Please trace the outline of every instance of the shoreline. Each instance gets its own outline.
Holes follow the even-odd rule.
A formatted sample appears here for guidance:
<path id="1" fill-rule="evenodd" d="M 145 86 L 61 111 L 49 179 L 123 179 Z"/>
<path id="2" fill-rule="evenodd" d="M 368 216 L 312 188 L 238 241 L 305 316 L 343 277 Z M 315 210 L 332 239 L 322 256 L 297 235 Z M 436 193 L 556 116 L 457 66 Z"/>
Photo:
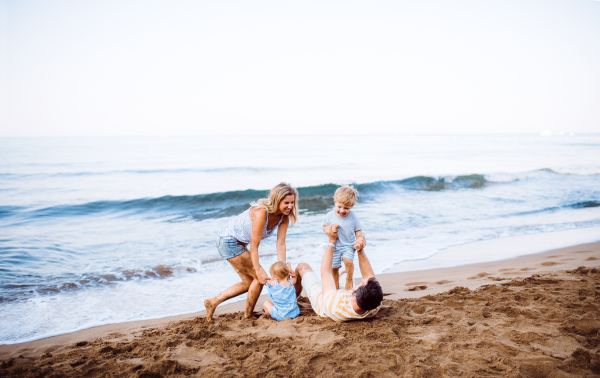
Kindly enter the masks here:
<path id="1" fill-rule="evenodd" d="M 600 226 L 573 229 L 480 240 L 448 247 L 424 259 L 400 261 L 376 276 L 398 273 L 409 274 L 413 272 L 426 272 L 436 269 L 451 268 L 509 260 L 520 257 L 537 254 L 556 249 L 584 243 L 600 241 Z M 177 321 L 193 316 L 205 316 L 205 310 L 188 312 L 158 317 L 89 326 L 85 328 L 64 333 L 43 336 L 22 341 L 0 344 L 0 348 L 5 345 L 16 345 L 83 332 L 101 327 L 108 329 L 119 328 L 121 324 L 129 324 L 162 323 L 162 321 Z M 217 308 L 216 315 L 233 312 L 243 311 L 245 299 L 241 298 L 232 298 L 223 305 Z M 264 294 L 258 300 L 255 312 L 259 312 L 268 295 Z M 362 276 L 355 269 L 355 280 Z M 428 294 L 440 291 L 428 290 Z M 407 298 L 416 296 L 408 294 Z M 502 256 L 498 261 L 496 256 Z M 512 251 L 507 255 L 506 250 Z M 461 255 L 461 259 L 456 258 Z M 428 267 L 424 268 L 425 263 Z"/>
<path id="2" fill-rule="evenodd" d="M 405 272 L 427 270 L 438 268 L 451 267 L 506 260 L 536 254 L 586 243 L 592 243 L 600 241 L 600 227 L 596 226 L 556 231 L 512 236 L 481 240 L 448 247 L 425 259 L 401 261 L 382 273 Z M 428 267 L 422 268 L 425 263 Z"/>
<path id="3" fill-rule="evenodd" d="M 574 269 L 580 266 L 593 267 L 600 265 L 600 240 L 592 243 L 579 244 L 501 260 L 441 268 L 403 272 L 382 273 L 377 276 L 386 294 L 385 299 L 392 300 L 416 298 L 442 293 L 460 285 L 471 290 L 490 284 L 503 284 L 512 280 L 530 277 L 535 274 L 549 274 L 553 272 Z M 165 327 L 178 322 L 206 316 L 204 311 L 181 315 L 147 320 L 118 323 L 94 327 L 74 332 L 21 343 L 7 344 L 0 345 L 0 360 L 22 356 L 30 358 L 39 357 L 45 353 L 58 352 L 72 345 L 94 339 L 113 338 L 136 334 L 150 328 Z M 219 315 L 235 313 L 244 310 L 245 301 L 238 301 L 217 308 L 215 314 L 218 320 Z M 262 303 L 269 297 L 262 294 L 257 303 L 255 312 L 262 314 Z"/>

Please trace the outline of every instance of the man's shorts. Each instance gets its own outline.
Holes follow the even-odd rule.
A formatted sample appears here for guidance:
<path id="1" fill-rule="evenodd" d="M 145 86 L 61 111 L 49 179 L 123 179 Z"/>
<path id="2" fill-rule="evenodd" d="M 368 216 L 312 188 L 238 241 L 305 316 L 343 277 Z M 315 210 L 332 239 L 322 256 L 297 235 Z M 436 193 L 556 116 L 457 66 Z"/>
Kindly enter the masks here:
<path id="1" fill-rule="evenodd" d="M 216 243 L 217 248 L 222 258 L 226 260 L 232 258 L 241 254 L 246 251 L 247 245 L 235 239 L 225 238 L 219 238 Z"/>
<path id="2" fill-rule="evenodd" d="M 340 246 L 336 245 L 334 249 L 332 264 L 332 268 L 337 268 L 341 267 L 342 263 L 342 257 L 354 261 L 355 250 L 353 245 L 348 245 Z"/>
<path id="3" fill-rule="evenodd" d="M 321 316 L 320 310 L 322 306 L 321 300 L 322 302 L 322 284 L 321 280 L 317 274 L 313 271 L 308 271 L 310 272 L 306 272 L 302 278 L 301 284 L 307 295 L 313 309 L 317 314 L 317 315 Z"/>

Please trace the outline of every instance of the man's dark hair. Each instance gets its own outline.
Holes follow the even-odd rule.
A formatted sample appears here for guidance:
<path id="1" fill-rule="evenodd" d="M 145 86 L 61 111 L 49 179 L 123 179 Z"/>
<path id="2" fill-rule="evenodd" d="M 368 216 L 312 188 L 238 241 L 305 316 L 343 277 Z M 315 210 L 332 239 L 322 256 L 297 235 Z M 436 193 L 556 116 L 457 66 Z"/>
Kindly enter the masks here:
<path id="1" fill-rule="evenodd" d="M 365 285 L 358 288 L 355 293 L 357 304 L 362 310 L 368 311 L 377 308 L 381 303 L 383 299 L 383 292 L 381 287 L 378 281 L 375 277 L 370 277 Z"/>

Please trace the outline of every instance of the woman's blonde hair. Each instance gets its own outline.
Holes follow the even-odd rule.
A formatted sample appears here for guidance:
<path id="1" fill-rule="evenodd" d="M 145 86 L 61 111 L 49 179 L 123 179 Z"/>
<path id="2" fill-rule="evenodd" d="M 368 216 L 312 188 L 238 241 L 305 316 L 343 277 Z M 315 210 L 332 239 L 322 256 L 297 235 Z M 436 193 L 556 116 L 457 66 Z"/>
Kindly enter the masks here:
<path id="1" fill-rule="evenodd" d="M 297 222 L 298 214 L 298 191 L 288 183 L 284 183 L 282 182 L 274 187 L 270 192 L 268 198 L 260 199 L 256 202 L 249 203 L 253 206 L 261 206 L 265 208 L 269 213 L 273 213 L 277 211 L 280 203 L 287 195 L 295 195 L 294 206 L 289 216 L 291 225 L 295 224 Z"/>
<path id="2" fill-rule="evenodd" d="M 270 271 L 271 275 L 277 276 L 278 278 L 283 279 L 287 279 L 291 273 L 287 266 L 285 262 L 281 261 L 279 261 L 275 263 L 270 267 Z"/>

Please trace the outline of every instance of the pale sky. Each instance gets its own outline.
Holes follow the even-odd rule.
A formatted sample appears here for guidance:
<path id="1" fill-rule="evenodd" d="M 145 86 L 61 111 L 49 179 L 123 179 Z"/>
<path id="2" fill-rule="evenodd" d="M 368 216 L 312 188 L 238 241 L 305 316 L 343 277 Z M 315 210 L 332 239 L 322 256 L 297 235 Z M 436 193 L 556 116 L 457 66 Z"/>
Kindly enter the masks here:
<path id="1" fill-rule="evenodd" d="M 398 133 L 538 133 L 543 130 L 573 132 L 600 132 L 600 0 L 474 0 L 266 1 L 38 0 L 0 0 L 0 136 L 65 136 L 342 133 L 349 134 Z"/>

